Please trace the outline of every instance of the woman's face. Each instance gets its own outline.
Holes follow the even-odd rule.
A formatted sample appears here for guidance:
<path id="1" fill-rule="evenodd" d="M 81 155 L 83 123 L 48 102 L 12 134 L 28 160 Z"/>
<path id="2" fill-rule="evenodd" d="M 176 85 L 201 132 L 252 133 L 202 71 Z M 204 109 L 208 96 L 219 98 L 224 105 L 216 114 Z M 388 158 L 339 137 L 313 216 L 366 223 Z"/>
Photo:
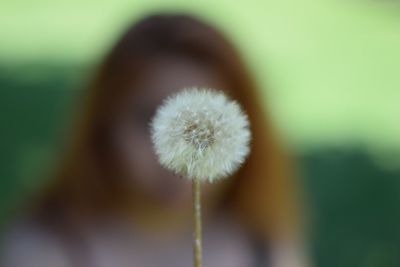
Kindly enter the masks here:
<path id="1" fill-rule="evenodd" d="M 162 210 L 181 211 L 190 210 L 191 200 L 191 190 L 189 181 L 176 175 L 162 167 L 159 163 L 152 147 L 149 128 L 149 124 L 157 108 L 166 97 L 186 87 L 191 87 L 195 86 L 213 88 L 224 90 L 227 86 L 217 73 L 187 59 L 170 56 L 162 58 L 156 61 L 149 63 L 143 74 L 134 86 L 131 95 L 124 99 L 114 126 L 114 142 L 119 164 L 135 191 L 145 196 L 147 200 L 157 204 Z M 215 202 L 223 183 L 219 182 L 211 187 L 206 186 L 203 190 L 204 202 Z"/>

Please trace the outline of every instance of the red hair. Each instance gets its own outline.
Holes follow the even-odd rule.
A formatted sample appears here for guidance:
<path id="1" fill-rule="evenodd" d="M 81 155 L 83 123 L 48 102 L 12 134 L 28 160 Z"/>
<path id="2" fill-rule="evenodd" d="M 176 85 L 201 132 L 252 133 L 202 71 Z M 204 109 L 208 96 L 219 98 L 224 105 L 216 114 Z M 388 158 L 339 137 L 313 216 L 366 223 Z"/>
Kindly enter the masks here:
<path id="1" fill-rule="evenodd" d="M 229 191 L 230 208 L 237 214 L 238 218 L 255 230 L 261 231 L 267 235 L 297 226 L 296 192 L 289 162 L 279 143 L 263 108 L 260 94 L 239 55 L 232 45 L 220 32 L 192 17 L 181 15 L 155 15 L 146 18 L 130 27 L 111 50 L 100 67 L 95 78 L 87 89 L 78 123 L 72 130 L 68 148 L 58 168 L 51 186 L 44 191 L 44 198 L 39 201 L 40 210 L 47 214 L 58 210 L 75 212 L 83 208 L 86 215 L 121 209 L 129 200 L 124 182 L 118 178 L 118 172 L 107 163 L 106 123 L 112 118 L 111 112 L 120 99 L 129 91 L 139 89 L 134 87 L 135 81 L 140 75 L 145 63 L 164 54 L 176 54 L 213 69 L 229 84 L 228 93 L 241 104 L 249 117 L 252 135 L 251 152 L 246 162 L 236 175 Z"/>

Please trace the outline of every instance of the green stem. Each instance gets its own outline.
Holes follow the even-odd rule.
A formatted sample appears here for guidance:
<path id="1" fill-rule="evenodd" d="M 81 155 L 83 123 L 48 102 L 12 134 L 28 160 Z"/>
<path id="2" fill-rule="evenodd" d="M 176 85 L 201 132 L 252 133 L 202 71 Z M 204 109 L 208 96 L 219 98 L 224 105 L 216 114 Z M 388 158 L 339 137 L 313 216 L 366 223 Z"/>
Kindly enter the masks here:
<path id="1" fill-rule="evenodd" d="M 193 179 L 192 184 L 193 209 L 193 221 L 194 225 L 193 238 L 193 255 L 194 253 L 193 266 L 196 267 L 202 267 L 202 234 L 201 211 L 201 184 L 200 179 Z"/>

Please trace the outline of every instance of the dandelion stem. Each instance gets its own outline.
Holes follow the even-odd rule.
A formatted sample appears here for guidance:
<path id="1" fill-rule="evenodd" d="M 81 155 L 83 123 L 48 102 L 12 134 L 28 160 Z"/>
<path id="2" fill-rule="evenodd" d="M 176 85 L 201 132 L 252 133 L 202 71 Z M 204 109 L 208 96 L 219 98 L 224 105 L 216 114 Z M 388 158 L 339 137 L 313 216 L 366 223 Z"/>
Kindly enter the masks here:
<path id="1" fill-rule="evenodd" d="M 193 267 L 202 267 L 202 235 L 201 212 L 201 189 L 200 185 L 201 181 L 197 178 L 198 179 L 193 179 L 192 184 L 193 207 L 193 221 L 194 225 L 193 236 L 193 252 L 194 256 L 193 261 Z"/>

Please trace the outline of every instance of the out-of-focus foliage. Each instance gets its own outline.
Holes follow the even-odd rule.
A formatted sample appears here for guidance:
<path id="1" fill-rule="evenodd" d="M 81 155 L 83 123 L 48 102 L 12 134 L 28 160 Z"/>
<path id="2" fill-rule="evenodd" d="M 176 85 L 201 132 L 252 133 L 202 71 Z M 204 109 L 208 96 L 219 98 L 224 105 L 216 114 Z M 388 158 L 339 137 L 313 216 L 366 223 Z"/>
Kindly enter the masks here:
<path id="1" fill-rule="evenodd" d="M 304 147 L 328 142 L 343 143 L 359 143 L 367 146 L 373 151 L 400 149 L 400 127 L 398 121 L 400 110 L 398 103 L 400 96 L 398 73 L 400 65 L 400 32 L 398 26 L 400 22 L 400 7 L 396 1 L 338 0 L 314 0 L 248 1 L 235 3 L 226 0 L 212 1 L 189 1 L 167 0 L 134 1 L 120 0 L 109 1 L 47 0 L 3 0 L 0 9 L 0 62 L 24 63 L 28 61 L 53 61 L 65 63 L 96 63 L 124 29 L 128 23 L 146 14 L 159 11 L 188 12 L 199 16 L 216 25 L 230 36 L 243 52 L 260 83 L 265 89 L 265 95 L 277 122 L 289 141 Z"/>

